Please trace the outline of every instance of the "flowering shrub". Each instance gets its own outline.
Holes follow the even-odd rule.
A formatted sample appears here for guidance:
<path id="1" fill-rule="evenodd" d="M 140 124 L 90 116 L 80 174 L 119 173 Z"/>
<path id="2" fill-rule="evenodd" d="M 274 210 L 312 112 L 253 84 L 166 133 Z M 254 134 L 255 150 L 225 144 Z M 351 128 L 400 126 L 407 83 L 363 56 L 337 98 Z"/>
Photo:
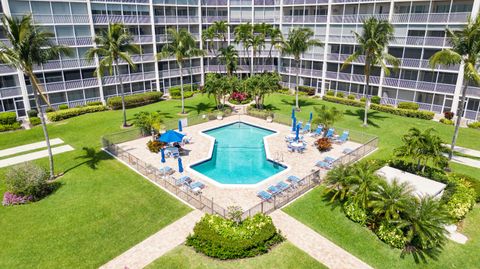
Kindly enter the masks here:
<path id="1" fill-rule="evenodd" d="M 454 116 L 454 112 L 449 111 L 445 111 L 444 114 L 444 118 L 449 119 L 447 120 L 452 120 Z"/>
<path id="2" fill-rule="evenodd" d="M 449 190 L 447 194 L 442 197 L 442 198 L 445 203 L 445 207 L 448 213 L 453 219 L 458 220 L 463 219 L 468 212 L 472 209 L 475 204 L 476 196 L 475 190 L 471 187 L 470 183 L 461 177 L 456 175 L 451 175 L 448 180 L 449 184 L 448 188 Z"/>
<path id="3" fill-rule="evenodd" d="M 166 143 L 158 141 L 151 141 L 151 140 L 147 142 L 147 146 L 150 152 L 155 153 L 159 153 L 162 147 L 163 147 L 167 144 Z"/>
<path id="4" fill-rule="evenodd" d="M 408 240 L 407 239 L 404 235 L 403 231 L 394 226 L 389 224 L 383 221 L 375 232 L 379 239 L 391 246 L 395 248 L 399 248 L 400 249 L 404 248 Z"/>
<path id="5" fill-rule="evenodd" d="M 251 100 L 251 99 L 248 94 L 248 93 L 243 92 L 239 92 L 235 91 L 230 95 L 230 99 L 228 100 L 232 103 L 237 104 L 245 104 L 250 102 Z"/>
<path id="6" fill-rule="evenodd" d="M 446 118 L 443 118 L 439 120 L 439 122 L 447 125 L 452 125 L 455 123 L 451 120 Z"/>
<path id="7" fill-rule="evenodd" d="M 257 255 L 268 252 L 270 247 L 284 240 L 275 227 L 270 217 L 262 214 L 258 214 L 241 222 L 223 218 L 217 215 L 211 215 L 207 214 L 194 226 L 194 233 L 188 236 L 186 244 L 193 247 L 197 251 L 211 257 L 222 259 L 233 259 L 257 256 Z"/>
<path id="8" fill-rule="evenodd" d="M 315 143 L 316 146 L 319 151 L 322 152 L 328 151 L 332 148 L 332 144 L 330 140 L 327 138 L 319 138 Z"/>
<path id="9" fill-rule="evenodd" d="M 347 217 L 353 221 L 358 223 L 362 225 L 365 225 L 368 217 L 366 212 L 355 203 L 350 201 L 348 201 L 343 204 L 343 209 Z"/>
<path id="10" fill-rule="evenodd" d="M 17 195 L 14 194 L 9 192 L 5 192 L 3 198 L 2 205 L 5 206 L 10 206 L 15 205 L 24 204 L 28 202 L 33 201 L 33 197 L 31 195 L 27 196 L 23 196 Z"/>

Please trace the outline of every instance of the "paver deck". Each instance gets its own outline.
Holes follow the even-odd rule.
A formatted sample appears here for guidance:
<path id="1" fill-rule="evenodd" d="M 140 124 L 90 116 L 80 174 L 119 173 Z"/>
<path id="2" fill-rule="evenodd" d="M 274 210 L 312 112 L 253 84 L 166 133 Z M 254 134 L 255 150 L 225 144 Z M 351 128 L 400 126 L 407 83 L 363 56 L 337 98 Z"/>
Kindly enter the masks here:
<path id="1" fill-rule="evenodd" d="M 47 146 L 45 141 L 40 141 L 42 142 L 38 142 L 9 148 L 2 150 L 0 150 L 0 157 L 3 157 L 28 151 L 29 151 L 37 149 L 44 148 Z M 54 138 L 56 139 L 50 139 L 50 145 L 52 146 L 62 144 L 65 142 L 63 140 L 59 138 Z"/>
<path id="2" fill-rule="evenodd" d="M 273 221 L 276 226 L 290 242 L 326 266 L 333 269 L 349 269 L 353 268 L 358 269 L 373 269 L 370 266 L 319 234 L 279 209 L 270 215 L 272 217 Z"/>
<path id="3" fill-rule="evenodd" d="M 143 241 L 125 252 L 99 268 L 104 269 L 138 269 L 143 268 L 154 261 L 161 256 L 184 242 L 187 236 L 191 233 L 196 222 L 198 222 L 204 213 L 198 210 L 194 210 L 182 218 L 167 226 Z"/>
<path id="4" fill-rule="evenodd" d="M 46 150 L 47 149 L 39 151 L 30 153 L 17 156 L 5 159 L 0 160 L 0 168 L 25 162 L 45 157 L 49 156 L 48 155 L 48 151 Z M 53 155 L 70 151 L 74 150 L 74 148 L 69 145 L 65 145 L 61 146 L 52 148 L 52 153 Z"/>

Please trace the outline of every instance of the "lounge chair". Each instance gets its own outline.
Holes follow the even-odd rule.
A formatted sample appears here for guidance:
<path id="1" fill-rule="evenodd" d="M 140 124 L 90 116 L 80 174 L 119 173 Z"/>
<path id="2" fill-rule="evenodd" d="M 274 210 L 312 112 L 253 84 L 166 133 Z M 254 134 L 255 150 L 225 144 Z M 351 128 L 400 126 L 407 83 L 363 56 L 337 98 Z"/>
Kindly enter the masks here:
<path id="1" fill-rule="evenodd" d="M 335 132 L 334 128 L 330 128 L 329 130 L 328 128 L 327 134 L 324 136 L 327 138 L 333 138 L 334 136 L 334 130 Z"/>
<path id="2" fill-rule="evenodd" d="M 345 148 L 342 152 L 344 154 L 349 154 L 353 152 L 353 150 L 349 148 Z"/>
<path id="3" fill-rule="evenodd" d="M 278 182 L 276 186 L 274 187 L 276 187 L 282 191 L 282 192 L 289 189 L 290 187 L 290 185 L 282 181 L 280 182 Z"/>
<path id="4" fill-rule="evenodd" d="M 270 193 L 269 193 L 263 190 L 257 193 L 257 197 L 258 197 L 265 201 L 269 201 L 274 198 L 273 197 Z"/>
<path id="5" fill-rule="evenodd" d="M 267 189 L 267 191 L 273 195 L 273 196 L 280 195 L 282 191 L 278 187 L 271 185 L 273 186 L 269 186 Z"/>
<path id="6" fill-rule="evenodd" d="M 332 168 L 331 163 L 329 163 L 324 161 L 320 161 L 316 163 L 316 166 L 320 168 L 327 169 L 327 170 Z"/>
<path id="7" fill-rule="evenodd" d="M 344 131 L 341 136 L 333 139 L 333 142 L 343 144 L 341 143 L 345 143 L 348 140 L 349 136 L 349 131 Z"/>
<path id="8" fill-rule="evenodd" d="M 175 171 L 175 170 L 168 166 L 164 167 L 163 167 L 159 169 L 159 171 L 161 174 L 170 175 L 174 173 Z"/>
<path id="9" fill-rule="evenodd" d="M 291 183 L 293 185 L 301 185 L 303 183 L 303 179 L 301 179 L 295 176 L 291 175 L 287 178 L 287 181 Z"/>
<path id="10" fill-rule="evenodd" d="M 319 125 L 316 130 L 312 133 L 312 136 L 320 136 L 322 134 L 323 130 L 323 126 Z"/>
<path id="11" fill-rule="evenodd" d="M 205 184 L 199 181 L 195 181 L 195 182 L 189 184 L 189 187 L 192 189 L 198 188 L 202 189 L 205 188 Z"/>
<path id="12" fill-rule="evenodd" d="M 310 122 L 309 122 L 305 124 L 304 128 L 302 128 L 301 132 L 303 133 L 307 133 L 311 131 L 311 126 Z"/>
<path id="13" fill-rule="evenodd" d="M 328 157 L 325 157 L 324 161 L 329 163 L 332 164 L 336 159 L 332 157 L 326 156 Z"/>
<path id="14" fill-rule="evenodd" d="M 180 186 L 188 184 L 192 182 L 192 179 L 190 177 L 186 176 L 184 176 L 180 177 L 181 178 L 175 180 L 177 186 Z"/>

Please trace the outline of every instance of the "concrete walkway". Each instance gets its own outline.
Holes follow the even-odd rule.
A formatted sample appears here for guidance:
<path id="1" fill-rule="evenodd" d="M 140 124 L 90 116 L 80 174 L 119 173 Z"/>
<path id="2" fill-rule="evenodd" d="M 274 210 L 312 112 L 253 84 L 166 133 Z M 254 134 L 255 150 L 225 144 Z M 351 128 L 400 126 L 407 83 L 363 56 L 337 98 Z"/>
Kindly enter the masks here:
<path id="1" fill-rule="evenodd" d="M 455 147 L 455 151 L 457 151 L 461 153 L 466 154 L 471 156 L 480 157 L 480 151 L 467 148 L 456 146 Z M 450 145 L 446 145 L 450 148 L 452 146 Z"/>
<path id="2" fill-rule="evenodd" d="M 0 168 L 25 162 L 45 157 L 49 156 L 48 155 L 48 151 L 46 150 L 47 149 L 39 151 L 30 153 L 17 156 L 5 159 L 0 160 Z M 53 155 L 57 154 L 74 150 L 74 148 L 69 145 L 63 145 L 65 146 L 61 146 L 53 148 L 52 149 L 52 153 Z"/>
<path id="3" fill-rule="evenodd" d="M 329 268 L 340 269 L 348 269 L 352 268 L 359 269 L 372 269 L 370 266 L 351 254 L 295 219 L 280 210 L 277 210 L 270 215 L 272 218 L 275 225 L 286 237 L 286 238 L 296 246 Z"/>
<path id="4" fill-rule="evenodd" d="M 452 158 L 452 161 L 465 165 L 477 168 L 480 168 L 480 160 L 477 160 L 469 158 L 457 156 L 454 155 Z"/>
<path id="5" fill-rule="evenodd" d="M 122 254 L 101 267 L 103 269 L 138 269 L 143 268 L 154 261 L 161 256 L 184 242 L 187 236 L 191 233 L 196 222 L 205 214 L 197 209 L 182 218 L 164 228 Z"/>
<path id="6" fill-rule="evenodd" d="M 44 141 L 40 141 L 42 142 L 38 142 L 24 145 L 5 149 L 4 150 L 0 150 L 0 157 L 3 157 L 28 151 L 47 147 L 46 146 L 46 142 Z M 51 146 L 62 144 L 65 142 L 61 139 L 57 138 L 53 139 L 50 139 L 50 142 Z"/>

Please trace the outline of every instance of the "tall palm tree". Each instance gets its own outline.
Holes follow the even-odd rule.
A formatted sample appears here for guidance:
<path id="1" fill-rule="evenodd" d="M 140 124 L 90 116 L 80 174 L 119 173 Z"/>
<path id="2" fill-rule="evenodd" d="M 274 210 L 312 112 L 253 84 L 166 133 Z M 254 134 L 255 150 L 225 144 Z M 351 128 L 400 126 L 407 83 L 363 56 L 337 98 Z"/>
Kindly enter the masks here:
<path id="1" fill-rule="evenodd" d="M 202 39 L 203 43 L 207 48 L 208 52 L 213 52 L 215 39 L 220 39 L 225 43 L 227 42 L 228 24 L 226 21 L 216 21 L 202 32 Z M 217 48 L 218 52 L 223 46 L 218 46 Z M 216 57 L 217 53 L 215 53 Z"/>
<path id="2" fill-rule="evenodd" d="M 246 59 L 250 58 L 248 54 L 248 52 L 250 44 L 249 40 L 252 38 L 253 34 L 253 26 L 249 23 L 243 23 L 245 24 L 241 24 L 234 28 L 234 30 L 235 42 L 238 44 L 242 43 L 243 49 L 244 49 L 245 57 L 244 63 L 248 62 Z"/>
<path id="3" fill-rule="evenodd" d="M 265 36 L 262 34 L 253 34 L 249 40 L 247 40 L 248 47 L 251 47 L 252 49 L 253 60 L 250 66 L 250 70 L 251 74 L 250 73 L 251 77 L 254 73 L 254 71 L 255 61 L 256 59 L 258 64 L 258 60 L 257 55 L 259 51 L 263 50 L 265 43 Z"/>
<path id="4" fill-rule="evenodd" d="M 41 123 L 47 147 L 49 159 L 49 169 L 51 179 L 55 178 L 54 169 L 54 162 L 49 139 L 49 136 L 43 112 L 40 105 L 39 97 L 43 99 L 47 105 L 50 105 L 48 100 L 44 93 L 43 87 L 34 72 L 34 66 L 46 63 L 47 61 L 58 58 L 61 54 L 72 55 L 71 49 L 63 46 L 55 45 L 51 42 L 51 38 L 53 38 L 54 34 L 33 26 L 31 15 L 27 15 L 20 19 L 4 16 L 2 19 L 3 31 L 10 44 L 0 42 L 0 62 L 22 71 L 30 80 L 33 87 L 33 91 L 35 103 Z"/>
<path id="5" fill-rule="evenodd" d="M 168 34 L 169 42 L 163 46 L 161 50 L 157 55 L 157 59 L 161 60 L 159 59 L 170 57 L 175 57 L 176 61 L 179 66 L 180 75 L 181 93 L 181 102 L 182 104 L 181 113 L 185 115 L 184 100 L 183 73 L 183 63 L 185 59 L 187 59 L 198 56 L 203 56 L 204 52 L 202 49 L 198 48 L 195 40 L 193 36 L 187 30 L 183 28 L 177 31 L 175 28 L 170 28 L 167 30 Z"/>
<path id="6" fill-rule="evenodd" d="M 371 200 L 368 205 L 372 210 L 374 214 L 382 218 L 384 218 L 388 221 L 392 220 L 396 220 L 400 218 L 400 213 L 405 211 L 410 204 L 409 203 L 412 197 L 413 188 L 409 184 L 405 182 L 401 183 L 395 178 L 390 184 L 385 180 L 380 180 L 378 186 L 371 196 Z"/>
<path id="7" fill-rule="evenodd" d="M 321 107 L 315 106 L 314 108 L 316 116 L 313 120 L 312 122 L 315 124 L 319 124 L 323 125 L 324 129 L 329 129 L 332 125 L 343 117 L 343 111 L 339 110 L 335 107 L 334 106 L 330 107 L 328 107 L 324 105 L 320 106 Z"/>
<path id="8" fill-rule="evenodd" d="M 296 109 L 299 109 L 299 102 L 298 98 L 299 86 L 299 82 L 300 64 L 301 58 L 305 52 L 314 47 L 321 47 L 324 45 L 321 41 L 316 39 L 312 39 L 314 32 L 309 28 L 295 28 L 290 30 L 287 40 L 283 42 L 281 52 L 285 55 L 289 55 L 293 56 L 296 64 L 296 88 L 295 86 L 296 101 L 295 105 Z"/>
<path id="9" fill-rule="evenodd" d="M 363 55 L 365 58 L 364 72 L 366 85 L 363 94 L 366 97 L 363 126 L 367 126 L 367 122 L 369 102 L 368 97 L 370 85 L 370 78 L 372 70 L 375 66 L 380 66 L 388 77 L 390 74 L 390 70 L 386 65 L 387 63 L 392 64 L 396 70 L 399 64 L 399 60 L 390 54 L 386 52 L 387 47 L 389 43 L 394 37 L 394 28 L 387 20 L 379 20 L 375 17 L 371 17 L 363 22 L 363 30 L 361 33 L 353 32 L 356 38 L 358 44 L 357 49 L 354 53 L 347 58 L 342 66 L 342 69 L 346 67 Z"/>
<path id="10" fill-rule="evenodd" d="M 234 46 L 230 45 L 224 48 L 220 48 L 220 59 L 225 65 L 227 73 L 228 76 L 232 76 L 233 73 L 237 70 L 238 62 L 238 53 Z"/>
<path id="11" fill-rule="evenodd" d="M 376 189 L 380 180 L 372 166 L 367 162 L 360 162 L 352 167 L 352 172 L 350 176 L 351 185 L 350 189 L 352 194 L 353 201 L 358 204 L 361 208 L 366 209 L 370 200 L 371 195 Z"/>
<path id="12" fill-rule="evenodd" d="M 226 21 L 216 21 L 209 27 L 212 27 L 213 28 L 215 33 L 215 37 L 223 40 L 224 43 L 227 42 L 228 24 Z"/>
<path id="13" fill-rule="evenodd" d="M 127 127 L 127 123 L 125 103 L 124 88 L 122 78 L 119 72 L 119 61 L 123 59 L 134 71 L 136 67 L 131 58 L 131 54 L 138 54 L 141 50 L 139 46 L 132 43 L 133 37 L 123 24 L 118 23 L 110 24 L 106 30 L 102 30 L 99 34 L 95 36 L 95 41 L 96 47 L 89 49 L 86 53 L 86 59 L 92 62 L 95 56 L 100 57 L 99 65 L 95 71 L 95 75 L 99 74 L 100 76 L 104 76 L 106 74 L 113 75 L 120 86 L 121 93 L 123 120 L 123 127 Z"/>
<path id="14" fill-rule="evenodd" d="M 458 135 L 461 119 L 463 117 L 465 106 L 465 98 L 468 87 L 469 84 L 473 83 L 480 84 L 480 73 L 476 67 L 480 62 L 480 16 L 477 16 L 475 20 L 468 18 L 468 23 L 461 31 L 446 29 L 447 36 L 452 46 L 452 48 L 442 50 L 434 54 L 430 59 L 430 65 L 433 68 L 439 64 L 446 65 L 454 65 L 459 64 L 463 67 L 464 75 L 463 87 L 460 102 L 458 105 L 456 122 L 449 155 L 449 159 L 453 158 L 453 153 Z"/>

